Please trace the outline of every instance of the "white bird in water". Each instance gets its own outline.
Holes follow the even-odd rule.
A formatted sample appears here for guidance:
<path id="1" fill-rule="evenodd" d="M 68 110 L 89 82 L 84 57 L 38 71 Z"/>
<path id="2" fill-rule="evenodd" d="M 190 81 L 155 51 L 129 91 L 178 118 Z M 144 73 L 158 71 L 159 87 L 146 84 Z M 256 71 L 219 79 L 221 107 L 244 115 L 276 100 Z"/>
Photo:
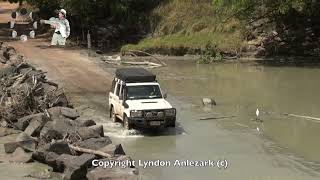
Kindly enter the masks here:
<path id="1" fill-rule="evenodd" d="M 254 120 L 262 122 L 261 118 L 260 120 L 259 117 L 260 112 L 258 108 L 257 107 L 256 114 L 256 119 Z"/>

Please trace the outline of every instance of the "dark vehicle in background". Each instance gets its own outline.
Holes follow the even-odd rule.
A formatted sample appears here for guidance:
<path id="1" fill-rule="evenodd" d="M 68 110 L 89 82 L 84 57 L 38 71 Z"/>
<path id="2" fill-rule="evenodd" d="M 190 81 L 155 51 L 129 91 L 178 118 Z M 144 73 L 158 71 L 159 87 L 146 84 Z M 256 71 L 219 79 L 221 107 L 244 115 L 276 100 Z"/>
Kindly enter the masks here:
<path id="1" fill-rule="evenodd" d="M 38 20 L 39 22 L 38 13 L 36 12 L 27 12 L 29 11 L 25 8 L 21 8 L 11 13 L 11 18 L 9 22 L 9 25 L 11 32 L 10 36 L 13 38 L 18 38 L 16 37 L 24 38 L 28 37 L 33 38 L 35 38 L 36 34 L 36 30 L 38 29 Z"/>

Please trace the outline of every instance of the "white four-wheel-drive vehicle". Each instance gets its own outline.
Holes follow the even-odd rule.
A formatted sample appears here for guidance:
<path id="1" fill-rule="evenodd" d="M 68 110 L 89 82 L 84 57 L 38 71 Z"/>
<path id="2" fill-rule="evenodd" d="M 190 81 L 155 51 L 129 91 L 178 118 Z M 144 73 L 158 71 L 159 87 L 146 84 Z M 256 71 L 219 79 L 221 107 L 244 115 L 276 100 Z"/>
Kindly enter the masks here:
<path id="1" fill-rule="evenodd" d="M 148 128 L 171 127 L 175 127 L 176 119 L 176 109 L 172 107 L 170 103 L 165 100 L 166 95 L 162 93 L 159 83 L 156 80 L 156 76 L 150 72 L 142 68 L 121 68 L 116 70 L 115 77 L 112 83 L 112 87 L 109 93 L 109 100 L 110 116 L 113 122 L 122 121 L 125 129 L 138 128 Z"/>

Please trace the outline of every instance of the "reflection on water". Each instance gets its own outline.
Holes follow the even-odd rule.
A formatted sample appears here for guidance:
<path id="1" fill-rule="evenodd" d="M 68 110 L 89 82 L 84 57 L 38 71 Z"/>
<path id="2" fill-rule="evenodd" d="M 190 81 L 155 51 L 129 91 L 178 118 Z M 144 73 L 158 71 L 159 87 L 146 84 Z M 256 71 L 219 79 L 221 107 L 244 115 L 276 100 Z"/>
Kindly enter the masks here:
<path id="1" fill-rule="evenodd" d="M 220 126 L 231 126 L 236 123 L 242 123 L 252 128 L 257 125 L 250 120 L 255 117 L 255 111 L 258 107 L 262 112 L 260 115 L 264 122 L 263 126 L 263 135 L 278 143 L 282 146 L 286 147 L 309 160 L 320 161 L 320 145 L 317 138 L 320 134 L 320 126 L 319 121 L 311 121 L 307 119 L 285 116 L 284 113 L 291 113 L 316 117 L 320 117 L 320 95 L 317 95 L 320 89 L 318 78 L 320 75 L 320 69 L 292 67 L 271 67 L 257 66 L 242 64 L 228 64 L 226 65 L 188 65 L 169 68 L 172 73 L 168 74 L 165 69 L 159 69 L 157 73 L 162 74 L 160 77 L 163 88 L 168 90 L 173 96 L 185 97 L 193 104 L 199 104 L 202 97 L 214 97 L 218 103 L 218 106 L 214 107 L 212 111 L 221 113 L 227 115 L 235 115 L 239 118 L 217 121 Z M 193 108 L 196 114 L 211 113 Z M 184 76 L 188 80 L 181 80 Z"/>

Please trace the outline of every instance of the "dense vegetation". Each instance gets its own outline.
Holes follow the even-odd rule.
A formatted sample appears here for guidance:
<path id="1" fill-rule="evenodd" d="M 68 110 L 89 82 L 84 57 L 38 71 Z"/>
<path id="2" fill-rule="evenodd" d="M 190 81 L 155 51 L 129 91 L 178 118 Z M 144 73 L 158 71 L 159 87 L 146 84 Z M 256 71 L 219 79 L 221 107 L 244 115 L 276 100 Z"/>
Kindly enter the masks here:
<path id="1" fill-rule="evenodd" d="M 145 38 L 138 43 L 124 46 L 123 50 L 137 48 L 151 51 L 155 49 L 161 52 L 161 49 L 177 49 L 184 50 L 186 46 L 188 50 L 197 48 L 206 49 L 207 45 L 211 43 L 215 44 L 219 50 L 229 53 L 245 55 L 245 52 L 254 52 L 253 55 L 261 56 L 288 55 L 320 56 L 320 28 L 319 24 L 320 20 L 320 0 L 170 0 L 172 1 L 163 2 L 156 8 L 152 12 L 153 17 L 158 17 L 158 20 L 150 36 Z"/>
<path id="2" fill-rule="evenodd" d="M 92 33 L 94 44 L 100 48 L 119 48 L 123 50 L 134 49 L 144 50 L 157 53 L 182 55 L 188 53 L 201 53 L 213 44 L 215 50 L 232 55 L 243 54 L 248 51 L 257 51 L 257 55 L 295 54 L 316 56 L 320 56 L 320 23 L 320 0 L 119 0 L 115 1 L 109 0 L 25 0 L 30 4 L 39 8 L 41 17 L 46 18 L 52 16 L 55 9 L 64 8 L 68 11 L 68 17 L 72 25 L 72 34 L 74 38 L 85 40 L 85 36 L 88 31 Z M 9 0 L 13 2 L 21 2 L 24 0 Z"/>

